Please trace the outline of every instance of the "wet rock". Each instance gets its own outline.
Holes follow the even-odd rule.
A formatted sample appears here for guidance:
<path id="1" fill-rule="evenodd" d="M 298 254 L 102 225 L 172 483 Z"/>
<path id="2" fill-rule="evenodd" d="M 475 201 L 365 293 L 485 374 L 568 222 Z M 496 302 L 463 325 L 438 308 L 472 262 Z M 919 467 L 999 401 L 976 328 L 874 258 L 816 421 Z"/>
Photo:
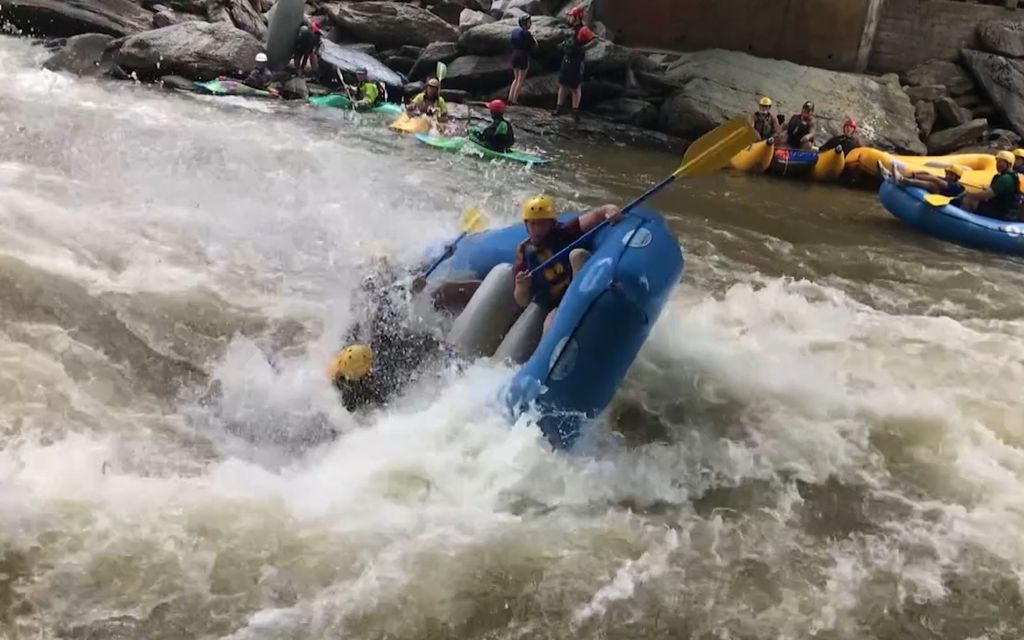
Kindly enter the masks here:
<path id="1" fill-rule="evenodd" d="M 408 83 L 403 86 L 403 94 L 406 98 L 411 100 L 411 98 L 423 91 L 425 87 L 425 82 L 418 82 Z M 446 90 L 442 90 L 443 93 Z"/>
<path id="2" fill-rule="evenodd" d="M 943 85 L 925 85 L 916 87 L 906 87 L 905 91 L 909 99 L 913 102 L 921 101 L 934 102 L 948 95 L 948 89 Z"/>
<path id="3" fill-rule="evenodd" d="M 425 46 L 433 42 L 448 42 L 456 40 L 457 32 L 454 27 L 425 9 L 413 5 L 374 1 L 326 5 L 329 15 L 345 37 L 372 43 L 382 48 L 397 47 L 408 44 Z"/>
<path id="4" fill-rule="evenodd" d="M 455 2 L 440 2 L 432 6 L 428 9 L 434 14 L 446 22 L 453 25 L 458 25 L 461 13 L 467 9 L 462 4 Z"/>
<path id="5" fill-rule="evenodd" d="M 956 127 L 965 124 L 973 119 L 971 112 L 957 104 L 952 98 L 946 97 L 935 102 L 935 107 L 939 124 L 943 127 Z"/>
<path id="6" fill-rule="evenodd" d="M 614 77 L 620 80 L 625 80 L 626 71 L 632 67 L 644 71 L 652 71 L 656 69 L 657 65 L 645 57 L 636 54 L 634 50 L 611 42 L 607 40 L 598 40 L 586 51 L 586 71 L 588 75 L 594 75 Z"/>
<path id="7" fill-rule="evenodd" d="M 931 102 L 920 101 L 915 104 L 915 117 L 920 135 L 925 138 L 933 131 L 937 118 L 935 104 Z"/>
<path id="8" fill-rule="evenodd" d="M 604 117 L 612 122 L 629 124 L 647 128 L 655 126 L 658 120 L 658 110 L 654 105 L 647 101 L 624 97 L 598 103 L 594 108 L 595 113 Z"/>
<path id="9" fill-rule="evenodd" d="M 154 14 L 152 22 L 154 28 L 161 28 L 178 24 L 181 22 L 177 15 L 170 10 L 163 10 Z"/>
<path id="10" fill-rule="evenodd" d="M 279 91 L 284 99 L 306 100 L 309 96 L 309 91 L 306 83 L 304 79 L 298 77 L 294 77 L 281 84 Z"/>
<path id="11" fill-rule="evenodd" d="M 403 74 L 407 74 L 413 67 L 416 61 L 415 59 L 403 56 L 390 56 L 385 61 L 385 62 L 389 68 Z"/>
<path id="12" fill-rule="evenodd" d="M 555 108 L 558 88 L 558 73 L 551 74 L 528 76 L 519 95 L 521 104 L 531 106 L 551 109 Z M 621 84 L 617 83 L 597 80 L 585 81 L 583 85 L 581 109 L 587 109 L 599 103 L 622 96 L 624 89 Z M 488 99 L 505 99 L 508 91 L 504 88 L 489 95 Z"/>
<path id="13" fill-rule="evenodd" d="M 262 49 L 262 44 L 251 35 L 226 23 L 210 23 L 191 21 L 131 36 L 126 40 L 115 58 L 116 63 L 127 71 L 137 73 L 141 79 L 153 79 L 162 75 L 177 74 L 196 80 L 209 80 L 221 75 L 244 73 L 252 67 L 254 58 Z"/>
<path id="14" fill-rule="evenodd" d="M 207 6 L 208 0 L 143 0 L 143 7 L 155 11 L 160 11 L 159 7 L 163 5 L 174 11 L 187 13 L 205 17 L 207 13 Z"/>
<path id="15" fill-rule="evenodd" d="M 548 13 L 546 3 L 542 0 L 493 0 L 490 12 L 495 18 L 517 17 L 523 13 L 533 15 Z"/>
<path id="16" fill-rule="evenodd" d="M 66 37 L 89 33 L 99 33 L 120 37 L 143 31 L 150 27 L 152 15 L 130 0 L 4 0 L 0 5 L 0 23 L 7 23 L 25 34 L 52 37 Z"/>
<path id="17" fill-rule="evenodd" d="M 113 54 L 107 50 L 115 38 L 105 34 L 82 34 L 68 39 L 64 47 L 44 62 L 42 66 L 50 71 L 66 71 L 83 76 L 98 76 L 108 73 L 113 63 Z"/>
<path id="18" fill-rule="evenodd" d="M 858 118 L 864 136 L 876 146 L 921 154 L 926 150 L 919 140 L 914 110 L 907 96 L 894 78 L 884 82 L 864 76 L 808 67 L 784 61 L 757 58 L 740 52 L 709 50 L 684 55 L 662 78 L 662 83 L 675 85 L 677 89 L 661 107 L 659 125 L 663 131 L 688 136 L 700 135 L 731 118 L 752 110 L 759 96 L 767 95 L 775 99 L 780 114 L 797 113 L 804 100 L 815 101 L 819 143 L 840 132 L 843 121 L 850 116 Z M 793 92 L 793 78 L 799 78 L 799 93 Z"/>
<path id="19" fill-rule="evenodd" d="M 927 149 L 930 155 L 942 155 L 976 142 L 982 139 L 988 127 L 988 122 L 984 119 L 977 119 L 968 123 L 952 128 L 932 133 L 927 140 Z"/>
<path id="20" fill-rule="evenodd" d="M 207 0 L 207 17 L 212 22 L 230 22 L 238 28 L 251 34 L 262 41 L 265 37 L 267 28 L 263 16 L 254 9 L 248 0 Z"/>
<path id="21" fill-rule="evenodd" d="M 683 141 L 678 138 L 662 133 L 625 124 L 614 123 L 585 113 L 577 125 L 569 115 L 555 117 L 550 108 L 535 108 L 514 106 L 509 108 L 508 116 L 516 128 L 517 139 L 528 140 L 530 136 L 554 137 L 577 142 L 583 140 L 606 146 L 609 142 L 621 144 L 628 144 L 679 153 L 683 150 Z M 486 109 L 481 108 L 472 109 L 471 119 L 484 124 L 488 119 Z"/>
<path id="22" fill-rule="evenodd" d="M 412 80 L 419 80 L 434 74 L 438 62 L 449 63 L 459 56 L 460 52 L 457 44 L 453 42 L 440 42 L 430 44 L 424 49 L 408 74 L 408 78 Z"/>
<path id="23" fill-rule="evenodd" d="M 415 60 L 421 56 L 425 49 L 425 47 L 414 46 L 410 45 L 404 45 L 399 48 L 398 55 L 411 58 Z"/>
<path id="24" fill-rule="evenodd" d="M 352 76 L 358 68 L 365 68 L 369 79 L 376 82 L 383 82 L 393 92 L 400 91 L 404 83 L 403 78 L 398 74 L 372 56 L 364 52 L 363 48 L 358 45 L 348 46 L 342 46 L 328 40 L 324 39 L 321 46 L 319 76 L 325 84 L 331 85 L 338 84 L 337 71 L 339 70 Z"/>
<path id="25" fill-rule="evenodd" d="M 949 94 L 954 97 L 970 91 L 974 88 L 974 83 L 969 74 L 958 64 L 942 60 L 930 60 L 907 71 L 900 77 L 903 83 L 911 86 L 934 85 L 942 85 L 947 87 Z"/>
<path id="26" fill-rule="evenodd" d="M 1024 23 L 1018 20 L 996 20 L 981 24 L 978 29 L 978 36 L 984 48 L 990 52 L 1006 56 L 1019 58 L 1024 57 Z"/>
<path id="27" fill-rule="evenodd" d="M 496 19 L 488 14 L 482 12 L 469 9 L 463 9 L 460 15 L 457 23 L 461 32 L 480 25 L 493 23 Z"/>
<path id="28" fill-rule="evenodd" d="M 441 94 L 446 101 L 456 103 L 465 103 L 470 101 L 472 96 L 469 92 L 455 89 L 442 89 Z"/>
<path id="29" fill-rule="evenodd" d="M 509 54 L 512 50 L 510 38 L 512 31 L 519 26 L 516 20 L 510 19 L 474 27 L 465 31 L 458 39 L 459 46 L 469 53 L 480 55 L 490 55 Z M 539 45 L 534 54 L 538 57 L 550 56 L 557 53 L 557 47 L 566 34 L 562 22 L 550 17 L 538 17 L 533 20 L 531 30 Z"/>
<path id="30" fill-rule="evenodd" d="M 963 50 L 963 58 L 984 91 L 1015 132 L 1024 136 L 1024 60 L 1012 59 L 971 50 Z"/>
<path id="31" fill-rule="evenodd" d="M 480 93 L 490 91 L 502 86 L 507 86 L 511 81 L 511 68 L 506 57 L 488 57 L 473 55 L 458 57 L 448 65 L 448 74 L 444 83 L 448 88 L 459 89 Z"/>

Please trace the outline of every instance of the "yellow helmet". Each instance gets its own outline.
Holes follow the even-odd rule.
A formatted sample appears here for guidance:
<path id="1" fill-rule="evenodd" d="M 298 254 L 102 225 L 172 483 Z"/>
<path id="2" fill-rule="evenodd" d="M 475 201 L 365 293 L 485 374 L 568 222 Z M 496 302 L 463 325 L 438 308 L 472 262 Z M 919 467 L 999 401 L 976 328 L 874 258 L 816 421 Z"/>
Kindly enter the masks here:
<path id="1" fill-rule="evenodd" d="M 370 347 L 363 345 L 352 345 L 343 349 L 329 365 L 328 374 L 332 381 L 343 379 L 351 382 L 360 380 L 370 373 L 373 363 L 373 351 Z"/>
<path id="2" fill-rule="evenodd" d="M 962 177 L 967 170 L 966 166 L 956 164 L 952 164 L 945 167 L 945 171 L 952 173 L 958 177 Z"/>
<path id="3" fill-rule="evenodd" d="M 1018 148 L 1013 151 L 1014 156 L 1018 158 L 1024 158 L 1024 149 Z"/>
<path id="4" fill-rule="evenodd" d="M 1015 158 L 1013 153 L 1009 151 L 1003 150 L 1004 151 L 999 151 L 996 155 L 997 160 L 1002 160 L 1009 163 L 1011 165 L 1015 163 Z"/>
<path id="5" fill-rule="evenodd" d="M 760 106 L 772 106 L 773 102 L 772 101 L 769 97 L 762 97 L 759 102 Z"/>
<path id="6" fill-rule="evenodd" d="M 523 221 L 538 220 L 553 220 L 557 219 L 557 213 L 555 204 L 552 198 L 542 195 L 530 198 L 523 204 L 522 211 L 522 217 Z"/>

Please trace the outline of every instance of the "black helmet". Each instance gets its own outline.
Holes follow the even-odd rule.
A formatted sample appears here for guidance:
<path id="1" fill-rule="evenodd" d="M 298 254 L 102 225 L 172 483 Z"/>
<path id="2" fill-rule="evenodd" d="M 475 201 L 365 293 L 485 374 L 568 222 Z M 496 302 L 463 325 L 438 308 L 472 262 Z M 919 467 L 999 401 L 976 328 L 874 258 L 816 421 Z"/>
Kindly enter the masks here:
<path id="1" fill-rule="evenodd" d="M 358 76 L 365 76 L 368 74 L 368 70 L 364 67 L 360 67 L 355 70 L 355 74 Z"/>
<path id="2" fill-rule="evenodd" d="M 532 21 L 532 17 L 528 14 L 523 14 L 525 15 L 520 16 L 517 23 L 521 26 L 524 26 Z"/>

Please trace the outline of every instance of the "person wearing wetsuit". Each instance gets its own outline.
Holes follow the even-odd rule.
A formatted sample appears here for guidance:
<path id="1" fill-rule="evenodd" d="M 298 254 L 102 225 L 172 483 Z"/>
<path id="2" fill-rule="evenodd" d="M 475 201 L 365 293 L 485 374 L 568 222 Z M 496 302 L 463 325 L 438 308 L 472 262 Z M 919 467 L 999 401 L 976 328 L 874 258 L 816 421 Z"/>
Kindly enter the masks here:
<path id="1" fill-rule="evenodd" d="M 567 19 L 572 31 L 561 44 L 562 58 L 559 77 L 559 86 L 555 116 L 562 114 L 565 104 L 571 94 L 572 100 L 572 115 L 575 121 L 579 122 L 579 110 L 581 101 L 586 52 L 587 47 L 595 40 L 596 36 L 590 29 L 583 24 L 584 9 L 580 7 L 575 7 L 569 11 Z"/>
<path id="2" fill-rule="evenodd" d="M 858 124 L 853 118 L 849 118 L 844 122 L 842 134 L 829 139 L 826 143 L 819 148 L 819 152 L 825 152 L 840 147 L 845 155 L 849 155 L 854 149 L 864 146 L 864 142 L 858 132 Z"/>
<path id="3" fill-rule="evenodd" d="M 268 58 L 265 53 L 261 52 L 255 56 L 255 65 L 251 72 L 242 80 L 242 83 L 255 89 L 266 90 L 273 78 L 273 74 L 268 67 Z"/>
<path id="4" fill-rule="evenodd" d="M 531 54 L 538 44 L 530 30 L 531 24 L 531 16 L 525 15 L 520 17 L 518 22 L 519 26 L 511 34 L 511 42 L 513 49 L 511 64 L 513 72 L 513 79 L 508 96 L 508 102 L 513 105 L 518 104 L 520 92 L 527 76 L 530 65 Z"/>
<path id="5" fill-rule="evenodd" d="M 502 100 L 494 100 L 487 103 L 492 119 L 491 125 L 483 129 L 475 128 L 470 130 L 470 136 L 474 141 L 495 151 L 503 153 L 511 150 L 515 143 L 515 138 L 513 128 L 510 122 L 504 118 L 506 106 Z"/>
<path id="6" fill-rule="evenodd" d="M 788 147 L 792 149 L 812 149 L 814 145 L 814 138 L 816 131 L 814 119 L 814 104 L 808 100 L 803 106 L 800 114 L 792 116 L 786 128 L 787 139 L 786 142 Z"/>
<path id="7" fill-rule="evenodd" d="M 1018 175 L 1012 170 L 1015 160 L 1014 153 L 1007 151 L 1001 151 L 996 154 L 996 162 L 997 174 L 993 177 L 989 187 L 981 192 L 971 193 L 965 196 L 962 208 L 990 218 L 1011 221 L 1017 221 L 1020 217 L 1019 211 L 1020 205 L 1020 192 Z"/>
<path id="8" fill-rule="evenodd" d="M 782 132 L 782 128 L 780 123 L 775 114 L 772 113 L 773 101 L 768 97 L 762 97 L 759 102 L 759 107 L 757 111 L 751 114 L 748 118 L 748 122 L 754 130 L 759 140 L 768 140 L 778 137 Z"/>

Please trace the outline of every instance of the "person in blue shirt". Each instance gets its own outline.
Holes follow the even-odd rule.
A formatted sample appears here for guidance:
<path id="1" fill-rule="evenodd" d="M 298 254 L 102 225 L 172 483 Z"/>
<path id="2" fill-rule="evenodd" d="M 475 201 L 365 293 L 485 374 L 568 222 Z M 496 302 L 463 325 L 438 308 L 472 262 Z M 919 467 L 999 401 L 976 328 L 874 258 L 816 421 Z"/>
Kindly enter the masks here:
<path id="1" fill-rule="evenodd" d="M 896 170 L 893 174 L 897 184 L 919 187 L 933 193 L 949 197 L 960 197 L 966 190 L 959 182 L 966 170 L 963 166 L 954 164 L 946 167 L 944 177 L 935 176 L 927 172 L 915 172 L 904 176 L 898 172 L 898 167 L 894 166 Z"/>
<path id="2" fill-rule="evenodd" d="M 511 85 L 508 97 L 508 103 L 514 105 L 518 104 L 519 95 L 528 73 L 531 54 L 538 44 L 530 30 L 531 22 L 531 16 L 525 15 L 519 18 L 519 27 L 514 30 L 511 35 L 511 41 L 513 52 L 511 61 L 514 79 Z"/>

